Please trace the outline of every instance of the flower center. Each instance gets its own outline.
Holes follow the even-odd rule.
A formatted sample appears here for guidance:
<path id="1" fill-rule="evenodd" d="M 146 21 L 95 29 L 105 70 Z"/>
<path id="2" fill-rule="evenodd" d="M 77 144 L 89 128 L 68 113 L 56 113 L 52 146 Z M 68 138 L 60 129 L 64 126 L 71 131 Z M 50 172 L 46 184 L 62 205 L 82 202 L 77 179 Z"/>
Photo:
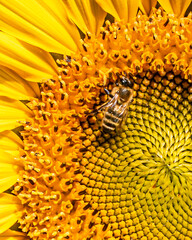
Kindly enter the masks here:
<path id="1" fill-rule="evenodd" d="M 95 148 L 85 154 L 82 163 L 85 167 L 83 174 L 82 184 L 86 187 L 86 193 L 84 199 L 92 208 L 99 212 L 96 222 L 108 225 L 110 223 L 111 234 L 116 238 L 128 236 L 132 239 L 166 239 L 178 239 L 179 236 L 190 236 L 188 230 L 186 216 L 191 216 L 190 203 L 191 199 L 190 195 L 192 190 L 190 172 L 192 170 L 191 163 L 191 145 L 192 131 L 190 126 L 192 122 L 191 109 L 190 103 L 179 93 L 175 100 L 171 96 L 177 87 L 178 76 L 168 81 L 166 75 L 162 78 L 157 74 L 150 80 L 145 77 L 145 80 L 137 79 L 140 84 L 137 95 L 129 109 L 128 117 L 121 130 L 116 134 L 103 134 L 95 139 L 92 144 Z M 163 86 L 162 81 L 167 81 L 170 86 Z M 170 89 L 168 94 L 163 91 L 166 87 Z M 156 92 L 156 97 L 153 92 L 153 85 L 155 86 Z M 148 80 L 149 85 L 145 87 L 144 82 Z M 146 87 L 145 96 L 141 90 Z M 184 87 L 181 92 L 185 92 Z"/>
<path id="2" fill-rule="evenodd" d="M 106 26 L 102 28 L 99 38 L 95 38 L 88 32 L 82 43 L 82 48 L 78 54 L 57 61 L 61 75 L 41 84 L 41 99 L 32 99 L 29 105 L 34 114 L 34 118 L 26 122 L 22 133 L 24 144 L 24 149 L 21 155 L 24 165 L 20 178 L 15 188 L 15 192 L 21 200 L 24 207 L 23 216 L 19 221 L 23 230 L 33 239 L 91 239 L 97 237 L 101 239 L 184 239 L 192 239 L 192 230 L 190 226 L 192 217 L 190 207 L 191 197 L 191 112 L 192 90 L 190 60 L 192 52 L 191 43 L 188 38 L 191 26 L 191 19 L 186 18 L 179 21 L 158 9 L 150 18 L 138 15 L 134 23 L 130 24 L 106 22 Z M 106 133 L 102 128 L 102 120 L 107 109 L 94 115 L 92 112 L 104 103 L 109 102 L 109 97 L 105 94 L 104 87 L 112 92 L 120 75 L 132 76 L 134 83 L 133 101 L 128 109 L 128 114 L 119 130 Z"/>

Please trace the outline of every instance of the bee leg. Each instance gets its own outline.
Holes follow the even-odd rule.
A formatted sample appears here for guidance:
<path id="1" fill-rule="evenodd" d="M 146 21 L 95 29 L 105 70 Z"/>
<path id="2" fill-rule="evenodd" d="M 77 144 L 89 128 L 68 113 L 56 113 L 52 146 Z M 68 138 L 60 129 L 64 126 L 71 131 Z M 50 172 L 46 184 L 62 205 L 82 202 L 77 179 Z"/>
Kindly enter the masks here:
<path id="1" fill-rule="evenodd" d="M 108 95 L 109 95 L 109 97 L 113 98 L 114 96 L 110 93 L 108 89 L 104 88 L 105 93 Z"/>
<path id="2" fill-rule="evenodd" d="M 109 102 L 105 102 L 107 103 L 102 104 L 99 108 L 95 109 L 90 113 L 89 112 L 89 116 L 91 116 L 95 115 L 99 112 L 105 109 L 109 104 Z"/>
<path id="3" fill-rule="evenodd" d="M 114 96 L 111 100 L 103 104 L 98 108 L 93 111 L 92 113 L 95 114 L 100 111 L 102 111 L 106 109 L 106 108 L 112 106 L 110 105 L 114 104 L 114 100 L 116 104 L 116 97 L 118 96 Z"/>
<path id="4" fill-rule="evenodd" d="M 88 117 L 90 117 L 96 115 L 98 111 L 96 108 L 95 110 L 93 110 L 90 114 L 89 112 Z"/>
<path id="5" fill-rule="evenodd" d="M 119 94 L 115 94 L 114 97 L 106 88 L 105 90 L 109 96 L 112 98 L 107 102 L 106 102 L 103 104 L 98 108 L 92 111 L 89 115 L 94 115 L 98 112 L 100 111 L 104 111 L 106 108 L 112 106 L 110 105 L 115 105 L 117 101 L 118 95 Z"/>

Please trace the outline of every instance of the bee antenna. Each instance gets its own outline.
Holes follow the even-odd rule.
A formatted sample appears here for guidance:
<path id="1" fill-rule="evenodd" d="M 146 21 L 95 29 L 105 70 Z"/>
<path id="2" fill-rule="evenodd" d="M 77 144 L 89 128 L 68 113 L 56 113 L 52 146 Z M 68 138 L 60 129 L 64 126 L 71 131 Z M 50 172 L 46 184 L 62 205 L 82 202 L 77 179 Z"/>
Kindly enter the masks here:
<path id="1" fill-rule="evenodd" d="M 118 78 L 122 75 L 118 72 L 117 71 L 116 75 Z"/>
<path id="2" fill-rule="evenodd" d="M 123 72 L 126 77 L 127 75 L 127 73 L 125 71 Z"/>
<path id="3" fill-rule="evenodd" d="M 133 79 L 134 77 L 132 73 L 129 73 L 129 77 Z"/>
<path id="4" fill-rule="evenodd" d="M 109 95 L 112 99 L 114 97 L 109 91 L 108 89 L 104 88 L 104 90 L 108 96 Z"/>

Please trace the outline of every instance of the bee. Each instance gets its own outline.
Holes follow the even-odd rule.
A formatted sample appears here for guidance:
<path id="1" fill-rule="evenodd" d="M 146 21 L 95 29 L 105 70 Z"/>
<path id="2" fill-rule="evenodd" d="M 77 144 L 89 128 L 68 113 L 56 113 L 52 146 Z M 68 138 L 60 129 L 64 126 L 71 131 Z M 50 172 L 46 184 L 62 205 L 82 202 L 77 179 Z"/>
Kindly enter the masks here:
<path id="1" fill-rule="evenodd" d="M 111 93 L 106 89 L 104 89 L 111 99 L 106 103 L 105 103 L 99 107 L 96 111 L 97 112 L 102 111 L 104 112 L 104 116 L 102 122 L 102 127 L 104 132 L 109 132 L 114 131 L 122 125 L 123 120 L 127 118 L 126 117 L 128 113 L 128 107 L 132 101 L 133 99 L 133 87 L 134 83 L 129 78 L 122 76 L 123 77 L 119 77 L 119 81 L 117 82 L 115 87 L 112 89 Z"/>

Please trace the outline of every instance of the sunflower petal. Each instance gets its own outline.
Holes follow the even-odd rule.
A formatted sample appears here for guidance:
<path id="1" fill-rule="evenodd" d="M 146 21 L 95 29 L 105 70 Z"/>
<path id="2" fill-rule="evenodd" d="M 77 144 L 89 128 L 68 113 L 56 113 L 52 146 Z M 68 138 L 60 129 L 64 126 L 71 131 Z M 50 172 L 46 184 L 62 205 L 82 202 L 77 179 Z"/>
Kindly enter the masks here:
<path id="1" fill-rule="evenodd" d="M 25 234 L 21 232 L 13 231 L 9 229 L 10 230 L 8 230 L 4 232 L 0 235 L 0 240 L 24 240 L 28 239 L 26 235 L 27 234 Z"/>
<path id="2" fill-rule="evenodd" d="M 158 1 L 160 4 L 164 9 L 167 13 L 173 13 L 178 17 L 183 17 L 186 11 L 189 6 L 189 5 L 191 2 L 191 0 L 158 0 Z"/>
<path id="3" fill-rule="evenodd" d="M 8 33 L 13 36 L 31 44 L 39 47 L 49 52 L 68 53 L 77 49 L 77 44 L 79 40 L 79 35 L 78 31 L 76 27 L 68 18 L 63 4 L 61 0 L 33 0 L 33 2 L 24 0 L 0 0 L 0 27 L 3 31 Z"/>
<path id="4" fill-rule="evenodd" d="M 31 117 L 32 116 L 32 112 L 22 103 L 19 101 L 11 99 L 4 97 L 0 97 L 0 131 L 2 131 L 12 129 L 20 125 L 19 121 L 23 121 Z"/>
<path id="5" fill-rule="evenodd" d="M 41 81 L 42 79 L 49 78 L 57 72 L 57 67 L 55 63 L 50 54 L 38 48 L 18 40 L 0 31 L 0 64 L 4 66 L 8 67 L 14 70 L 22 77 L 32 81 Z"/>
<path id="6" fill-rule="evenodd" d="M 150 15 L 152 8 L 156 6 L 157 2 L 157 0 L 147 0 L 149 1 L 144 0 L 140 0 L 140 4 L 139 6 L 142 12 L 147 15 Z"/>
<path id="7" fill-rule="evenodd" d="M 5 67 L 1 66 L 0 67 L 0 95 L 16 99 L 17 100 L 29 100 L 31 96 L 32 97 L 37 97 L 40 95 L 40 91 L 37 83 L 31 83 L 28 81 L 26 81 L 13 71 Z"/>
<path id="8" fill-rule="evenodd" d="M 0 234 L 4 232 L 10 228 L 18 219 L 18 218 L 21 214 L 22 205 L 21 204 L 18 198 L 10 194 L 2 193 L 0 195 Z"/>
<path id="9" fill-rule="evenodd" d="M 22 141 L 14 132 L 7 130 L 8 131 L 1 132 L 0 135 L 0 143 L 1 149 L 15 156 L 17 156 L 19 153 L 18 149 L 23 147 L 23 143 Z"/>
<path id="10" fill-rule="evenodd" d="M 105 0 L 107 1 L 100 0 L 96 0 L 96 1 L 105 11 L 109 13 L 113 16 L 118 20 L 123 19 L 130 22 L 132 18 L 136 16 L 137 10 L 138 12 L 139 1 L 131 0 Z"/>
<path id="11" fill-rule="evenodd" d="M 85 1 L 79 0 L 63 0 L 63 1 L 66 6 L 67 12 L 69 16 L 70 19 L 84 32 L 89 31 L 93 33 L 98 33 L 98 32 L 100 28 L 103 24 L 106 14 L 103 10 L 95 1 L 96 0 L 83 0 Z"/>
<path id="12" fill-rule="evenodd" d="M 0 193 L 1 193 L 13 186 L 16 182 L 19 176 L 18 174 L 19 168 L 15 159 L 12 155 L 3 151 L 0 151 Z"/>

